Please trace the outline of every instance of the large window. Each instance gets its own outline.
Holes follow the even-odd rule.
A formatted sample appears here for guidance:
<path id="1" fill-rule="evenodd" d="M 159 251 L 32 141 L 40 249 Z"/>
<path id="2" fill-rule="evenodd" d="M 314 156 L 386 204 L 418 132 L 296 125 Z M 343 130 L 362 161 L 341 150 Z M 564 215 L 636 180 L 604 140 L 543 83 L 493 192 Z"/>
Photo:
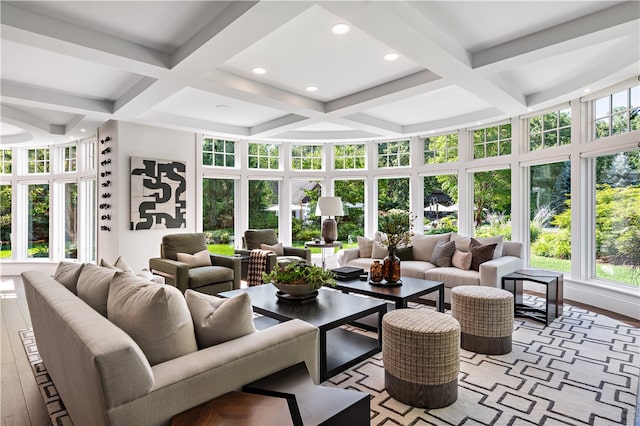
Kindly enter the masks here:
<path id="1" fill-rule="evenodd" d="M 428 137 L 423 139 L 423 158 L 424 164 L 431 164 L 453 162 L 458 161 L 458 134 L 456 133 Z"/>
<path id="2" fill-rule="evenodd" d="M 0 174 L 12 174 L 12 149 L 0 149 Z"/>
<path id="3" fill-rule="evenodd" d="M 339 170 L 360 169 L 364 169 L 366 166 L 366 153 L 364 144 L 336 144 L 334 147 L 334 169 Z"/>
<path id="4" fill-rule="evenodd" d="M 0 258 L 11 258 L 12 254 L 12 241 L 11 237 L 12 229 L 12 185 L 4 184 L 0 186 Z"/>
<path id="5" fill-rule="evenodd" d="M 34 148 L 34 149 L 28 149 L 27 172 L 31 174 L 35 174 L 48 173 L 50 170 L 50 152 L 48 148 Z"/>
<path id="6" fill-rule="evenodd" d="M 569 161 L 555 163 L 530 166 L 530 198 L 529 202 L 530 218 L 530 262 L 533 267 L 548 269 L 564 272 L 571 272 L 571 208 L 570 204 L 571 196 L 571 167 Z"/>
<path id="7" fill-rule="evenodd" d="M 280 146 L 276 144 L 256 143 L 248 143 L 248 168 L 253 169 L 259 169 L 278 170 L 280 167 Z"/>
<path id="8" fill-rule="evenodd" d="M 458 232 L 458 206 L 457 202 L 458 194 L 458 179 L 457 174 L 448 174 L 450 175 L 427 176 L 423 177 L 424 189 L 423 229 L 425 234 L 432 234 L 452 232 Z M 418 232 L 422 230 L 415 230 Z"/>
<path id="9" fill-rule="evenodd" d="M 49 258 L 49 210 L 50 206 L 49 191 L 49 184 L 27 184 L 28 198 L 27 200 L 28 204 L 26 211 L 30 213 L 28 217 L 27 235 L 28 237 L 28 248 L 27 257 Z"/>
<path id="10" fill-rule="evenodd" d="M 511 154 L 511 124 L 509 123 L 499 125 L 481 129 L 473 130 L 473 139 L 474 143 L 473 147 L 474 159 L 478 159 L 490 157 L 501 156 Z"/>
<path id="11" fill-rule="evenodd" d="M 602 156 L 595 159 L 596 176 L 595 201 L 595 277 L 622 283 L 640 285 L 640 151 L 620 152 L 614 155 Z"/>
<path id="12" fill-rule="evenodd" d="M 292 170 L 323 170 L 323 145 L 301 145 L 291 144 L 291 166 Z"/>
<path id="13" fill-rule="evenodd" d="M 595 100 L 594 123 L 594 139 L 597 139 L 640 129 L 640 87 L 636 86 Z"/>
<path id="14" fill-rule="evenodd" d="M 355 180 L 336 180 L 334 183 L 334 195 L 341 197 L 346 215 L 338 219 L 338 238 L 342 243 L 347 245 L 355 243 L 357 236 L 364 236 L 365 198 L 365 181 L 361 179 Z"/>
<path id="15" fill-rule="evenodd" d="M 474 234 L 479 237 L 503 235 L 507 240 L 511 240 L 511 169 L 483 171 L 474 173 L 474 217 L 475 229 Z"/>
<path id="16" fill-rule="evenodd" d="M 407 139 L 403 141 L 379 142 L 377 145 L 378 168 L 401 167 L 410 166 L 410 143 Z"/>
<path id="17" fill-rule="evenodd" d="M 234 228 L 235 206 L 235 179 L 208 178 L 203 178 L 203 193 L 202 197 L 203 213 L 203 230 L 206 236 L 209 251 L 213 253 L 228 255 L 232 255 L 234 251 Z"/>
<path id="18" fill-rule="evenodd" d="M 534 116 L 529 119 L 529 147 L 531 151 L 565 145 L 571 144 L 571 109 L 567 108 L 557 111 L 550 112 L 540 115 Z"/>
<path id="19" fill-rule="evenodd" d="M 292 238 L 293 246 L 303 247 L 305 241 L 309 241 L 320 237 L 321 231 L 321 226 L 320 217 L 316 215 L 316 208 L 318 199 L 321 194 L 321 185 L 319 181 L 301 180 L 292 180 L 290 185 L 291 197 L 291 220 Z"/>
<path id="20" fill-rule="evenodd" d="M 378 208 L 379 212 L 386 212 L 392 209 L 410 210 L 410 178 L 382 178 L 378 180 Z"/>
<path id="21" fill-rule="evenodd" d="M 279 181 L 273 180 L 250 180 L 248 183 L 249 192 L 248 196 L 249 218 L 249 229 L 278 229 L 279 221 Z"/>
<path id="22" fill-rule="evenodd" d="M 78 184 L 74 182 L 64 184 L 64 257 L 68 259 L 78 259 L 78 254 L 77 236 L 78 226 Z"/>
<path id="23" fill-rule="evenodd" d="M 202 146 L 203 156 L 203 165 L 207 166 L 228 167 L 232 168 L 236 166 L 236 142 L 220 139 L 204 138 Z"/>

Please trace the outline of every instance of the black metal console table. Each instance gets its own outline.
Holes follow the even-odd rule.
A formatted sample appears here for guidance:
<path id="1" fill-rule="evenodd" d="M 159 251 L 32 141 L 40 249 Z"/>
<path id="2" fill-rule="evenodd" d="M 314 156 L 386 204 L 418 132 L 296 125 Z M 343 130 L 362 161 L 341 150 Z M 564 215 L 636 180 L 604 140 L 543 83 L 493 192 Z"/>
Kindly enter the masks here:
<path id="1" fill-rule="evenodd" d="M 506 275 L 502 277 L 502 288 L 511 292 L 514 296 L 515 312 L 515 317 L 525 317 L 548 325 L 558 317 L 563 315 L 563 274 L 559 272 L 537 269 L 524 269 Z M 535 283 L 546 285 L 546 305 L 544 310 L 525 304 L 523 300 L 523 281 L 529 281 Z"/>

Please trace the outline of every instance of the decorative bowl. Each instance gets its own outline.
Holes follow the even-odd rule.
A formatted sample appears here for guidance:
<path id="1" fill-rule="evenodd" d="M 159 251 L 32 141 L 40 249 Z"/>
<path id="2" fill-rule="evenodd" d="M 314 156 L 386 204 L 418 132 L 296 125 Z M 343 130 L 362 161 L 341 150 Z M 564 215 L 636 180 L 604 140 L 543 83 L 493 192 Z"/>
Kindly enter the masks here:
<path id="1" fill-rule="evenodd" d="M 304 284 L 296 285 L 290 284 L 276 283 L 272 283 L 280 292 L 294 296 L 305 296 L 313 293 L 317 290 L 310 285 Z"/>

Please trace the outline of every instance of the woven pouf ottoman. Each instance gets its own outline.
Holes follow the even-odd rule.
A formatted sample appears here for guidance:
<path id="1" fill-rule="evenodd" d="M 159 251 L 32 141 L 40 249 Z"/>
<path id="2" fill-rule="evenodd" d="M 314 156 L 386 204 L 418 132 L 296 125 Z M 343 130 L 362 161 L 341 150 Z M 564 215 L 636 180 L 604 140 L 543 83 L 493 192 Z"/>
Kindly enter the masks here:
<path id="1" fill-rule="evenodd" d="M 489 354 L 505 354 L 512 351 L 512 339 L 514 312 L 513 295 L 509 292 L 498 288 L 478 286 L 458 286 L 451 289 L 451 315 L 460 322 L 461 332 L 461 347 L 466 350 L 478 353 Z"/>
<path id="2" fill-rule="evenodd" d="M 456 401 L 458 394 L 458 378 L 460 359 L 460 328 L 458 322 L 449 315 L 424 309 L 399 309 L 392 311 L 384 316 L 382 325 L 383 359 L 385 374 L 385 387 L 390 396 L 410 406 L 426 408 L 439 408 L 447 406 Z"/>

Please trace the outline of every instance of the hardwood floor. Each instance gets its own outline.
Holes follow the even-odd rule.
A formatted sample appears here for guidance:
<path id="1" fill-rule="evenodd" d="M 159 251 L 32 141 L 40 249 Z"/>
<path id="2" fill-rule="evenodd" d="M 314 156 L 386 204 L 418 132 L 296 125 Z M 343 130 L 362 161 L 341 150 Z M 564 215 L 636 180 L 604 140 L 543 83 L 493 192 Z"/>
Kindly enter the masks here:
<path id="1" fill-rule="evenodd" d="M 25 297 L 23 284 L 20 277 L 12 276 L 10 277 L 0 277 L 0 313 L 2 333 L 1 338 L 1 358 L 2 364 L 0 370 L 1 383 L 0 396 L 1 403 L 0 412 L 3 426 L 38 426 L 51 425 L 50 420 L 38 388 L 19 336 L 18 331 L 32 327 Z M 640 327 L 640 321 L 625 317 L 615 313 L 567 300 L 566 303 L 603 314 L 636 327 Z"/>

